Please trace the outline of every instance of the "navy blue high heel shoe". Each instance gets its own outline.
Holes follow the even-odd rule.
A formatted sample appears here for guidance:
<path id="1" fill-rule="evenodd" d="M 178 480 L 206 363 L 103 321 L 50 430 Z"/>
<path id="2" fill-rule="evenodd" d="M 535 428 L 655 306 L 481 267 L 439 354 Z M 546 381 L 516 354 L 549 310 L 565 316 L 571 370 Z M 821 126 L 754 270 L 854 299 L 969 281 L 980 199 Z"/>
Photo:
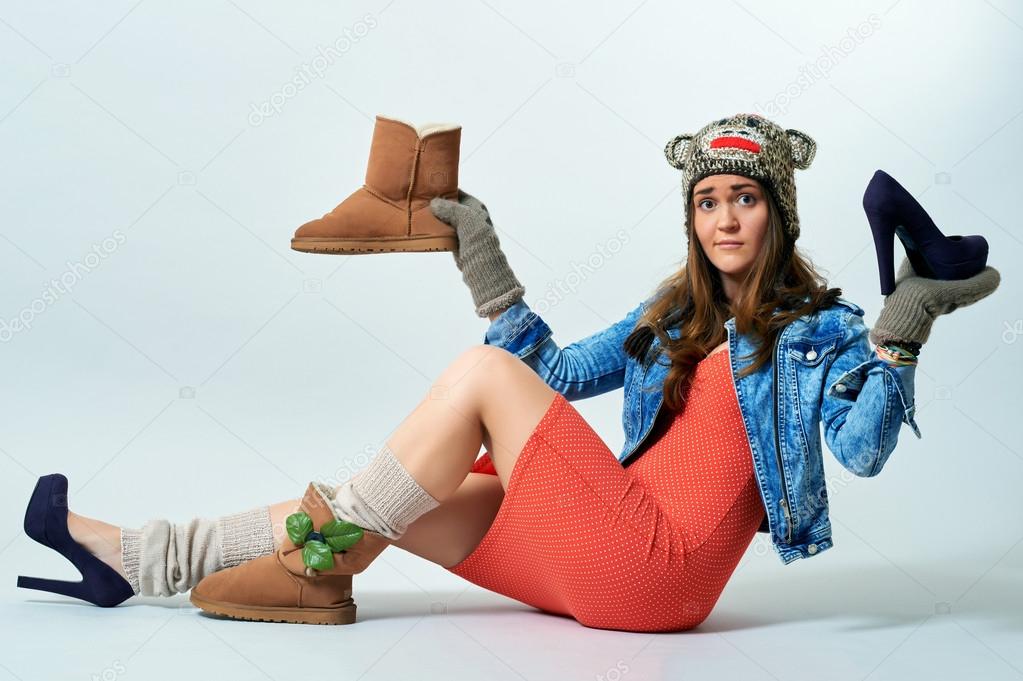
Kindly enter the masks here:
<path id="1" fill-rule="evenodd" d="M 982 235 L 943 235 L 916 199 L 893 178 L 878 168 L 866 188 L 862 203 L 872 230 L 879 270 L 881 293 L 888 296 L 895 288 L 894 253 L 894 237 L 898 236 L 904 247 L 909 260 L 917 276 L 941 280 L 956 280 L 970 278 L 985 268 L 988 254 L 988 243 Z"/>
<path id="2" fill-rule="evenodd" d="M 75 565 L 83 577 L 82 581 L 75 582 L 24 576 L 18 576 L 17 586 L 56 593 L 82 599 L 102 607 L 116 606 L 134 594 L 129 582 L 116 571 L 73 540 L 67 526 L 68 507 L 67 500 L 68 480 L 64 475 L 57 473 L 39 477 L 25 512 L 24 528 L 27 535 L 37 542 L 60 553 Z"/>

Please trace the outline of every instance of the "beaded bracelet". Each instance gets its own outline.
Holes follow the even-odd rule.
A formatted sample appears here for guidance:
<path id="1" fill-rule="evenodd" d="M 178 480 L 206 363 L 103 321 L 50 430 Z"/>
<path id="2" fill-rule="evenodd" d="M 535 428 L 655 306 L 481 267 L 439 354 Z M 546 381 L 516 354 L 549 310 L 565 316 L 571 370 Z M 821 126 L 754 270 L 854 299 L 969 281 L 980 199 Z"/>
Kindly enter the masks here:
<path id="1" fill-rule="evenodd" d="M 885 343 L 882 344 L 893 344 L 905 350 L 907 350 L 914 355 L 919 356 L 922 345 L 920 342 L 916 342 L 892 339 Z"/>
<path id="2" fill-rule="evenodd" d="M 892 365 L 897 366 L 917 365 L 918 361 L 918 356 L 900 345 L 893 342 L 888 342 L 877 345 L 875 350 L 878 357 Z"/>

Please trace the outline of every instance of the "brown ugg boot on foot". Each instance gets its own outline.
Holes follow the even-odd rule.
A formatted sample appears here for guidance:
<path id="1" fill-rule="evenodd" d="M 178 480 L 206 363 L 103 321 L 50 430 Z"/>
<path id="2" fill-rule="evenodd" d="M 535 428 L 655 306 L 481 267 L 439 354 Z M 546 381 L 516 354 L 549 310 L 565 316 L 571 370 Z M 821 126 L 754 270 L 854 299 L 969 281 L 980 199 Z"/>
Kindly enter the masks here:
<path id="1" fill-rule="evenodd" d="M 193 604 L 209 613 L 245 620 L 315 624 L 350 624 L 356 621 L 356 605 L 352 597 L 352 575 L 363 571 L 391 542 L 388 538 L 337 518 L 330 503 L 335 492 L 332 488 L 315 481 L 310 483 L 300 505 L 300 510 L 288 518 L 288 534 L 277 551 L 224 570 L 209 574 L 192 589 L 190 599 Z"/>
<path id="2" fill-rule="evenodd" d="M 292 249 L 305 252 L 335 254 L 361 254 L 390 252 L 457 251 L 457 237 L 452 227 L 434 216 L 429 205 L 431 199 L 437 196 L 457 200 L 461 125 L 449 123 L 429 123 L 416 127 L 405 121 L 377 115 L 364 185 L 351 194 L 328 214 L 302 225 L 296 232 L 291 244 Z"/>

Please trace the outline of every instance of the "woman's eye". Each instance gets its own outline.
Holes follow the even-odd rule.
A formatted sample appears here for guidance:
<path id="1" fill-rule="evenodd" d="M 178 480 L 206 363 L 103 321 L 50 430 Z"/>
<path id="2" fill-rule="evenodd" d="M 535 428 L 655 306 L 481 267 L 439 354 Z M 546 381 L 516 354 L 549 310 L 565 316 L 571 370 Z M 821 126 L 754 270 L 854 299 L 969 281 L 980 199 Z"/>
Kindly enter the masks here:
<path id="1" fill-rule="evenodd" d="M 703 204 L 711 203 L 713 202 L 709 199 L 705 199 L 701 201 L 700 200 L 699 206 L 704 209 L 709 210 L 709 207 L 708 207 Z"/>
<path id="2" fill-rule="evenodd" d="M 738 198 L 741 199 L 744 197 L 749 198 L 750 202 L 744 205 L 751 205 L 757 199 L 750 194 L 743 194 Z"/>

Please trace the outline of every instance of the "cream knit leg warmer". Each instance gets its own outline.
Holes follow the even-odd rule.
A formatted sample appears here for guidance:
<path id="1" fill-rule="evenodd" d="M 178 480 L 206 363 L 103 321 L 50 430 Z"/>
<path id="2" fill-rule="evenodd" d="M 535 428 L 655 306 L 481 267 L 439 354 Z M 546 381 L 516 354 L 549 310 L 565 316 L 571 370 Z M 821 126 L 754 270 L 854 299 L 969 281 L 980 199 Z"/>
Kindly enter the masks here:
<path id="1" fill-rule="evenodd" d="M 367 466 L 349 481 L 337 487 L 331 503 L 338 517 L 392 539 L 398 539 L 406 530 L 408 525 L 420 516 L 438 506 L 440 502 L 423 489 L 394 455 L 386 442 Z"/>
<path id="2" fill-rule="evenodd" d="M 195 518 L 183 524 L 173 524 L 164 519 L 150 519 L 141 529 L 121 528 L 121 556 L 127 578 L 134 592 L 146 596 L 169 596 L 189 590 L 208 574 L 275 551 L 275 547 L 268 505 L 214 519 Z"/>

